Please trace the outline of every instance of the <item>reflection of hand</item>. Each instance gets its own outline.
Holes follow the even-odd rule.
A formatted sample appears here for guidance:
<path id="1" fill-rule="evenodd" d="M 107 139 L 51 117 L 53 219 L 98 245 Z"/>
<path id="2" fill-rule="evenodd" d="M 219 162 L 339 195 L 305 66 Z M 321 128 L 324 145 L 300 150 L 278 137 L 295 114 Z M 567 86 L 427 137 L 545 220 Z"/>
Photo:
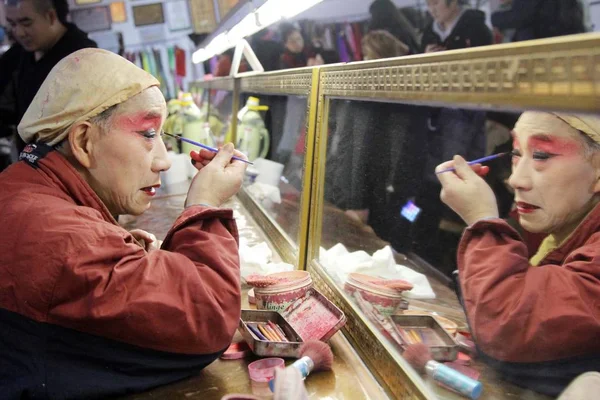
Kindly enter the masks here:
<path id="1" fill-rule="evenodd" d="M 161 245 L 162 245 L 162 241 L 156 239 L 155 235 L 143 230 L 139 229 L 134 229 L 129 232 L 135 239 L 143 244 L 145 248 L 148 252 L 160 249 Z"/>
<path id="2" fill-rule="evenodd" d="M 498 209 L 495 196 L 491 188 L 481 177 L 489 172 L 489 167 L 482 166 L 479 164 L 469 166 L 463 158 L 455 155 L 453 161 L 445 162 L 437 167 L 435 171 L 440 171 L 447 168 L 454 167 L 455 171 L 446 172 L 438 174 L 438 178 L 442 185 L 441 200 L 451 208 L 464 220 L 467 225 L 471 225 L 481 219 L 492 217 L 498 217 Z"/>
<path id="3" fill-rule="evenodd" d="M 205 204 L 218 207 L 234 195 L 235 195 L 241 186 L 247 164 L 237 160 L 232 160 L 233 155 L 243 159 L 248 159 L 245 155 L 239 151 L 235 151 L 232 144 L 228 143 L 216 154 L 203 149 L 199 152 L 192 151 L 190 155 L 196 167 L 199 171 L 193 179 L 189 189 L 185 204 L 186 207 L 197 204 Z"/>
<path id="4" fill-rule="evenodd" d="M 437 52 L 446 50 L 446 48 L 437 44 L 431 44 L 426 46 L 425 53 Z"/>
<path id="5" fill-rule="evenodd" d="M 347 210 L 346 209 L 345 214 L 352 219 L 362 223 L 365 224 L 367 223 L 369 215 L 369 210 L 367 209 L 362 209 L 360 210 Z"/>

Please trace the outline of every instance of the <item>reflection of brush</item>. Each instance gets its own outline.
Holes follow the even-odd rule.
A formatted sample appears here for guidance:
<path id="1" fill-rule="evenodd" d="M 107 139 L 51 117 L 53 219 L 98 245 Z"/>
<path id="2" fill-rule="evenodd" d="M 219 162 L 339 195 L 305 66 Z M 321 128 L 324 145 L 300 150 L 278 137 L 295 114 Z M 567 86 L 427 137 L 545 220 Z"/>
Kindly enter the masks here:
<path id="1" fill-rule="evenodd" d="M 398 279 L 383 279 L 379 280 L 375 280 L 368 283 L 370 284 L 382 286 L 387 288 L 401 292 L 402 291 L 406 291 L 411 290 L 414 286 L 413 284 L 404 280 Z"/>
<path id="2" fill-rule="evenodd" d="M 326 343 L 316 340 L 306 341 L 300 348 L 299 351 L 300 358 L 288 367 L 286 368 L 294 368 L 301 372 L 303 380 L 312 372 L 327 370 L 331 370 L 333 363 L 333 354 L 330 347 Z M 272 392 L 274 389 L 274 380 L 269 382 Z"/>
<path id="3" fill-rule="evenodd" d="M 484 162 L 510 154 L 512 154 L 508 152 L 504 152 L 506 153 L 500 153 L 488 156 L 482 158 L 467 162 L 467 165 L 473 165 L 475 164 Z M 438 174 L 453 171 L 455 171 L 455 167 L 451 167 L 437 172 L 435 173 Z"/>
<path id="4" fill-rule="evenodd" d="M 461 394 L 471 399 L 476 399 L 481 395 L 482 389 L 481 383 L 445 365 L 433 360 L 429 349 L 424 343 L 410 344 L 402 356 L 418 371 L 426 374 L 430 376 L 435 380 L 444 384 Z"/>
<path id="5" fill-rule="evenodd" d="M 220 151 L 218 149 L 211 147 L 195 141 L 176 135 L 171 134 L 163 131 L 163 134 L 176 139 L 202 148 L 215 153 L 217 153 Z M 240 158 L 236 156 L 232 156 L 232 159 L 244 162 L 251 165 L 255 165 L 253 163 L 247 160 Z"/>

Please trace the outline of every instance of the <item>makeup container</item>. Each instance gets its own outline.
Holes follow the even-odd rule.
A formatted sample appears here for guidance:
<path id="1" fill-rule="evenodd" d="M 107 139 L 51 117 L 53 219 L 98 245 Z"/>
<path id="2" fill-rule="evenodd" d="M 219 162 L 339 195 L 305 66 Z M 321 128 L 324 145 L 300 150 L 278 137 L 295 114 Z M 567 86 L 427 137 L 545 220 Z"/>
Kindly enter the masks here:
<path id="1" fill-rule="evenodd" d="M 263 383 L 264 382 L 268 382 L 275 378 L 275 369 L 285 369 L 285 364 L 283 358 L 266 358 L 250 363 L 248 366 L 249 375 L 252 381 Z"/>
<path id="2" fill-rule="evenodd" d="M 292 302 L 282 313 L 266 310 L 242 310 L 238 330 L 251 349 L 256 355 L 271 357 L 289 357 L 298 358 L 300 348 L 306 340 L 315 340 L 328 341 L 346 322 L 346 318 L 343 312 L 317 290 L 310 288 L 304 297 L 299 298 Z M 259 324 L 268 324 L 269 321 L 277 326 L 284 333 L 286 342 L 267 337 L 258 327 Z"/>
<path id="3" fill-rule="evenodd" d="M 254 288 L 254 293 L 257 309 L 262 310 L 269 310 L 282 312 L 292 303 L 298 299 L 304 297 L 308 291 L 312 286 L 312 280 L 309 272 L 303 271 L 291 271 L 271 274 L 267 276 L 281 279 L 281 282 L 273 285 L 262 288 L 258 287 Z"/>
<path id="4" fill-rule="evenodd" d="M 344 290 L 348 295 L 353 296 L 355 292 L 358 292 L 364 300 L 371 304 L 382 314 L 387 316 L 392 314 L 399 310 L 408 308 L 408 301 L 402 296 L 401 292 L 384 286 L 372 284 L 371 281 L 381 281 L 381 279 L 363 274 L 355 273 L 350 273 L 344 285 Z"/>

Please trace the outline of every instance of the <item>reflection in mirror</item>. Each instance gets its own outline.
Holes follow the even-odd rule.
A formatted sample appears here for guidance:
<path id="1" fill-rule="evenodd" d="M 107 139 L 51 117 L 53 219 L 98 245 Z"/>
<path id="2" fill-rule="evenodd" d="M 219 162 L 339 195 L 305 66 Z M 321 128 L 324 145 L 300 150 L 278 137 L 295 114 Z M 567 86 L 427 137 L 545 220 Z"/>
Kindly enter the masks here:
<path id="1" fill-rule="evenodd" d="M 242 108 L 238 128 L 238 147 L 253 159 L 255 164 L 247 173 L 246 190 L 265 210 L 268 214 L 283 230 L 294 245 L 298 245 L 301 194 L 305 154 L 307 98 L 300 96 L 284 96 L 252 95 L 246 96 L 246 106 L 251 113 L 254 108 L 254 118 L 249 118 Z"/>
<path id="2" fill-rule="evenodd" d="M 579 374 L 598 367 L 600 348 L 595 338 L 600 334 L 600 308 L 594 306 L 600 289 L 595 238 L 600 216 L 599 196 L 600 118 L 595 116 L 533 112 L 518 114 L 336 99 L 330 99 L 323 134 L 328 136 L 319 263 L 362 317 L 371 321 L 386 338 L 386 345 L 400 354 L 411 344 L 424 343 L 431 348 L 432 357 L 484 382 L 486 398 L 518 398 L 545 399 L 556 395 Z M 446 275 L 458 268 L 456 291 L 430 267 Z M 468 165 L 464 162 L 496 154 L 501 155 L 481 164 Z M 427 378 L 425 382 L 444 398 L 449 394 Z"/>
<path id="3" fill-rule="evenodd" d="M 423 1 L 401 0 L 331 0 L 322 2 L 288 21 L 268 27 L 248 39 L 266 71 L 371 59 L 441 51 L 562 36 L 597 30 L 600 25 L 598 20 L 600 7 L 598 2 L 586 0 L 431 0 Z M 389 46 L 382 42 L 365 48 L 365 38 L 372 32 L 385 32 L 401 43 L 397 46 Z"/>

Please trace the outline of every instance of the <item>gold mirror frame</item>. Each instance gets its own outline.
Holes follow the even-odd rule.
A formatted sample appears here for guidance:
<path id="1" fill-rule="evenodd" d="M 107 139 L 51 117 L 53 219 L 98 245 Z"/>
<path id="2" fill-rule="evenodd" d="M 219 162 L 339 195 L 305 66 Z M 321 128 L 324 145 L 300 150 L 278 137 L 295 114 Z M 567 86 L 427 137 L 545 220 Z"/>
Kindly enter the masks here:
<path id="1" fill-rule="evenodd" d="M 235 78 L 218 78 L 206 81 L 194 82 L 193 86 L 209 90 L 214 89 L 232 91 L 233 95 L 232 115 L 237 115 L 241 94 L 246 93 L 307 96 L 306 137 L 299 222 L 299 232 L 296 243 L 273 219 L 263 207 L 259 204 L 243 189 L 238 193 L 238 197 L 244 206 L 266 233 L 283 261 L 294 265 L 299 269 L 306 269 L 308 242 L 308 225 L 310 209 L 312 175 L 314 168 L 313 158 L 316 123 L 316 116 L 318 107 L 310 107 L 317 104 L 319 81 L 319 68 L 301 68 L 288 70 L 263 73 L 257 73 L 251 72 L 240 74 Z M 232 130 L 234 143 L 237 135 L 237 118 L 232 118 Z"/>
<path id="2" fill-rule="evenodd" d="M 340 289 L 324 271 L 316 257 L 319 253 L 323 215 L 327 134 L 323 130 L 327 125 L 330 98 L 338 98 L 434 105 L 449 105 L 475 108 L 498 109 L 556 109 L 581 112 L 598 112 L 600 108 L 600 34 L 591 33 L 564 37 L 405 57 L 393 59 L 326 66 L 321 67 L 318 93 L 314 165 L 312 185 L 311 213 L 309 222 L 308 267 L 316 287 L 344 311 L 349 321 L 342 330 L 378 380 L 393 398 L 406 399 L 432 399 L 436 398 L 401 357 L 381 339 L 381 335 L 370 322 L 357 312 Z"/>

